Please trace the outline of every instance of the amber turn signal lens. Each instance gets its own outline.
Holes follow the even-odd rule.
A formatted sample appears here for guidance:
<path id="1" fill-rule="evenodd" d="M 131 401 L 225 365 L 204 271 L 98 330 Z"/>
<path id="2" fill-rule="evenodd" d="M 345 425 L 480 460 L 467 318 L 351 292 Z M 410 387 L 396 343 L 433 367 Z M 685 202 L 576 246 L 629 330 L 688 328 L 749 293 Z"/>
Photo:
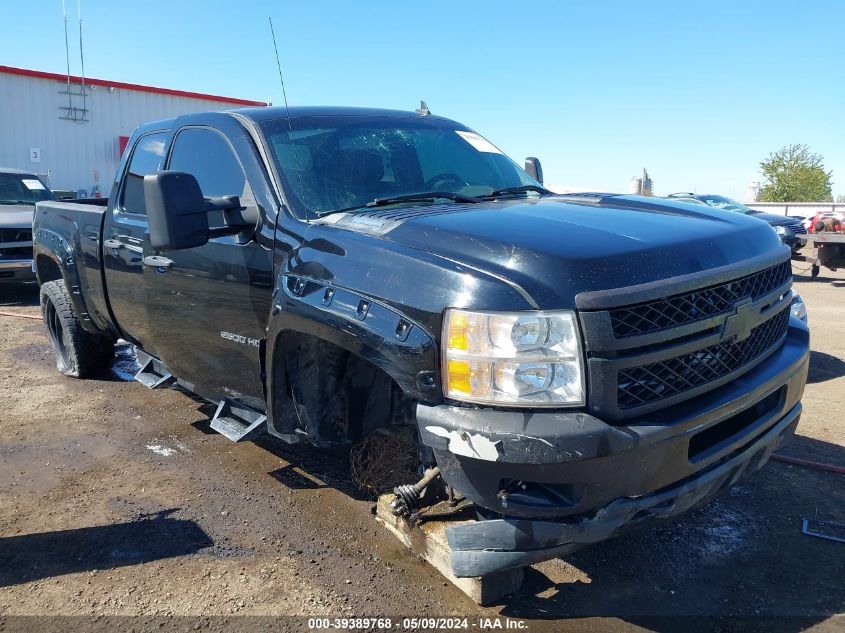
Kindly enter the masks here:
<path id="1" fill-rule="evenodd" d="M 452 390 L 468 394 L 471 393 L 470 370 L 469 363 L 465 361 L 453 360 L 448 361 L 448 383 Z"/>
<path id="2" fill-rule="evenodd" d="M 453 316 L 449 323 L 448 342 L 448 349 L 467 351 L 467 336 L 466 338 L 468 318 L 466 314 L 458 313 Z"/>

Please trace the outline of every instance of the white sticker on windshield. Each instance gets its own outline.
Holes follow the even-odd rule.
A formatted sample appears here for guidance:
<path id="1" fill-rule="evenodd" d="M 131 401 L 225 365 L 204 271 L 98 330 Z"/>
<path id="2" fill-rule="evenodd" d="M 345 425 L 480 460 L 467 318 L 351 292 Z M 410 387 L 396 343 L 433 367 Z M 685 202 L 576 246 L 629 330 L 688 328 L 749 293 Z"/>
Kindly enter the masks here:
<path id="1" fill-rule="evenodd" d="M 39 180 L 35 179 L 22 179 L 23 184 L 30 190 L 44 190 L 45 186 Z"/>
<path id="2" fill-rule="evenodd" d="M 457 134 L 471 145 L 477 150 L 481 152 L 501 154 L 502 152 L 486 139 L 475 133 L 463 131 L 456 131 Z"/>

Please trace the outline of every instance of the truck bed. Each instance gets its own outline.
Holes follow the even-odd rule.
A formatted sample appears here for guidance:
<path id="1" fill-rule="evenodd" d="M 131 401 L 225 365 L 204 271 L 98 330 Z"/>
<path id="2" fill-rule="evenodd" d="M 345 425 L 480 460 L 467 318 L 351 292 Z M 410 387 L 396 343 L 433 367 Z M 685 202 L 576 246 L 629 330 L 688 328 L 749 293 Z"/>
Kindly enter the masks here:
<path id="1" fill-rule="evenodd" d="M 33 247 L 36 271 L 40 283 L 63 277 L 68 284 L 72 301 L 83 326 L 93 332 L 109 328 L 108 311 L 103 282 L 101 245 L 103 220 L 108 198 L 67 201 L 46 201 L 37 203 L 33 223 Z"/>

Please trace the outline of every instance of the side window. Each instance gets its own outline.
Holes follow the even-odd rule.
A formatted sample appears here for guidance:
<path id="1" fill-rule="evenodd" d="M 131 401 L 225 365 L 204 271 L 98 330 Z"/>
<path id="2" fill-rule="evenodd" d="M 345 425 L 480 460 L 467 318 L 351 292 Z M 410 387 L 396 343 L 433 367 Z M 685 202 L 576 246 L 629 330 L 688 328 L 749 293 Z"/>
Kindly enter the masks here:
<path id="1" fill-rule="evenodd" d="M 179 132 L 175 140 L 168 166 L 169 170 L 186 172 L 191 174 L 197 179 L 204 196 L 209 197 L 232 195 L 244 197 L 246 182 L 245 174 L 232 148 L 224 137 L 216 131 L 202 128 L 188 128 Z"/>
<path id="2" fill-rule="evenodd" d="M 146 215 L 144 196 L 143 179 L 145 175 L 155 173 L 161 169 L 168 132 L 155 132 L 141 137 L 135 145 L 126 175 L 125 182 L 120 202 L 120 207 L 124 212 L 137 214 Z"/>

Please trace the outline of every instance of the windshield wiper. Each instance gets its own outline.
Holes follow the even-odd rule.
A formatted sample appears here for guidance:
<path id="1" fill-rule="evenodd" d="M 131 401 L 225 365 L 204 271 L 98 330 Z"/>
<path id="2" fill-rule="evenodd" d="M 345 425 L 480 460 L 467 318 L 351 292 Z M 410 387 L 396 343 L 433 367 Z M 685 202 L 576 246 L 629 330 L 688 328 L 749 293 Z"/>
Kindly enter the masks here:
<path id="1" fill-rule="evenodd" d="M 438 199 L 447 199 L 454 202 L 467 203 L 478 203 L 479 199 L 471 196 L 450 192 L 429 192 L 425 193 L 419 193 L 402 195 L 383 198 L 377 198 L 365 205 L 367 207 L 374 207 L 409 201 L 424 201 Z"/>
<path id="2" fill-rule="evenodd" d="M 481 197 L 487 199 L 502 197 L 513 194 L 522 193 L 535 192 L 541 194 L 549 194 L 554 193 L 549 190 L 539 186 L 530 184 L 526 185 L 510 187 L 495 190 Z"/>
<path id="3" fill-rule="evenodd" d="M 460 203 L 476 203 L 481 202 L 479 198 L 451 192 L 425 192 L 421 193 L 407 194 L 375 199 L 362 205 L 356 205 L 349 207 L 319 213 L 317 217 L 323 217 L 327 215 L 367 208 L 371 208 L 406 202 L 429 201 L 440 199 L 445 199 Z"/>
<path id="4" fill-rule="evenodd" d="M 0 204 L 7 205 L 33 205 L 36 203 L 32 201 L 16 200 L 0 200 Z"/>

